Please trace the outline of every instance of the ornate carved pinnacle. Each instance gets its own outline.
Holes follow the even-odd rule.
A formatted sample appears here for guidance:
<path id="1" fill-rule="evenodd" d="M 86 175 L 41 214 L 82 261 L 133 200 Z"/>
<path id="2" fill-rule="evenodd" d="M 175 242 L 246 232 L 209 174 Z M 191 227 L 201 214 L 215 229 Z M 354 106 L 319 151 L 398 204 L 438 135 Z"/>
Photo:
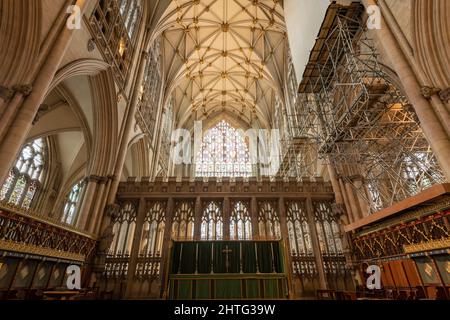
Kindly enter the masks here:
<path id="1" fill-rule="evenodd" d="M 120 210 L 120 206 L 117 204 L 110 204 L 106 206 L 105 211 L 106 215 L 112 219 L 114 219 L 118 214 Z"/>
<path id="2" fill-rule="evenodd" d="M 341 216 L 345 214 L 345 210 L 343 205 L 341 204 L 333 203 L 332 205 L 332 209 L 333 213 L 339 216 Z"/>

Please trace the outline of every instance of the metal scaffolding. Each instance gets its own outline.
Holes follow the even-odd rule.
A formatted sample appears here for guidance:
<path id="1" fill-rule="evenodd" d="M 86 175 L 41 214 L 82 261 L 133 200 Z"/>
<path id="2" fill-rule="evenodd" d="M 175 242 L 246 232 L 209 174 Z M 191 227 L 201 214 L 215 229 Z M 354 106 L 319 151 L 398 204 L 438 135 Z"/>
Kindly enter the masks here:
<path id="1" fill-rule="evenodd" d="M 324 162 L 332 163 L 341 179 L 353 185 L 360 197 L 366 201 L 372 213 L 406 198 L 412 196 L 434 184 L 443 182 L 445 179 L 422 131 L 413 107 L 388 75 L 380 63 L 378 55 L 361 19 L 363 8 L 357 4 L 353 4 L 349 7 L 333 5 L 328 13 L 303 78 L 294 112 L 288 116 L 290 124 L 295 126 L 292 131 L 305 138 L 316 143 L 318 153 Z M 303 152 L 301 147 L 295 151 Z"/>
<path id="2" fill-rule="evenodd" d="M 311 177 L 316 175 L 318 158 L 317 145 L 315 141 L 309 138 L 293 137 L 288 137 L 290 138 L 281 140 L 283 153 L 280 165 L 279 175 L 282 177 Z"/>
<path id="3" fill-rule="evenodd" d="M 277 111 L 275 117 L 278 121 L 276 127 L 284 129 L 281 135 L 281 154 L 280 169 L 278 175 L 282 177 L 291 178 L 312 177 L 318 174 L 318 142 L 314 123 L 316 118 L 314 110 L 310 109 L 312 105 L 299 100 L 302 97 L 297 93 L 298 85 L 291 57 L 289 55 L 288 60 L 288 87 L 288 101 L 286 101 L 282 116 Z M 281 109 L 282 105 L 278 105 L 275 110 Z"/>

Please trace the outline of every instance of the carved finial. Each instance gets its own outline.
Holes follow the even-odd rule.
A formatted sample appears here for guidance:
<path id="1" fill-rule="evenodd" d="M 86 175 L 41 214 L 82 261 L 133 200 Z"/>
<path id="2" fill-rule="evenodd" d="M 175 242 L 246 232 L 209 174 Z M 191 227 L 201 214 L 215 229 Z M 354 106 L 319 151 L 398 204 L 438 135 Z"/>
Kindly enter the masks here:
<path id="1" fill-rule="evenodd" d="M 332 210 L 334 214 L 338 216 L 342 216 L 345 215 L 345 209 L 343 205 L 341 204 L 333 203 L 332 206 Z"/>
<path id="2" fill-rule="evenodd" d="M 112 219 L 113 221 L 115 218 L 119 214 L 120 208 L 121 207 L 117 204 L 108 204 L 105 209 L 106 215 Z"/>

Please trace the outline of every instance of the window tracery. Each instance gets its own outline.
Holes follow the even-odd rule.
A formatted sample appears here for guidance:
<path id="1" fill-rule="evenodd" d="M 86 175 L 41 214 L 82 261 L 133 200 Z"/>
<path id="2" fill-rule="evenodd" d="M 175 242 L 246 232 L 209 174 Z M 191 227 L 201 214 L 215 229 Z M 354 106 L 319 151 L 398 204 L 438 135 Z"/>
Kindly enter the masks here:
<path id="1" fill-rule="evenodd" d="M 338 222 L 338 219 L 332 210 L 331 203 L 325 202 L 315 202 L 314 205 L 315 221 L 319 242 L 320 248 L 323 255 L 329 255 L 334 256 L 343 254 L 342 243 Z"/>
<path id="2" fill-rule="evenodd" d="M 196 158 L 196 176 L 201 177 L 248 177 L 252 176 L 252 166 L 250 161 L 249 150 L 242 133 L 234 128 L 225 121 L 222 121 L 207 132 L 203 139 L 201 149 Z"/>
<path id="3" fill-rule="evenodd" d="M 204 203 L 204 207 L 203 212 L 201 226 L 201 240 L 219 240 L 223 239 L 223 224 L 222 205 L 222 201 L 210 201 Z"/>
<path id="4" fill-rule="evenodd" d="M 164 236 L 164 232 L 166 224 L 166 202 L 162 201 L 157 201 L 155 202 L 149 203 L 149 207 L 146 214 L 144 222 L 141 240 L 140 249 L 140 255 L 148 257 L 157 257 L 161 256 L 163 245 Z"/>
<path id="5" fill-rule="evenodd" d="M 136 120 L 142 131 L 148 135 L 150 141 L 152 141 L 154 135 L 156 120 L 161 92 L 162 79 L 161 70 L 161 63 L 160 40 L 158 39 L 153 44 L 149 52 L 147 64 L 145 68 L 143 81 L 140 90 L 140 95 L 136 115 Z"/>
<path id="6" fill-rule="evenodd" d="M 251 218 L 249 210 L 250 205 L 248 201 L 238 200 L 233 203 L 232 206 L 230 218 L 230 238 L 234 240 L 247 240 L 252 239 L 252 231 Z"/>
<path id="7" fill-rule="evenodd" d="M 175 205 L 175 209 L 174 214 L 172 225 L 172 239 L 192 239 L 194 236 L 194 224 L 195 220 L 194 201 L 192 200 L 185 200 L 181 201 L 177 201 Z"/>
<path id="8" fill-rule="evenodd" d="M 46 143 L 44 139 L 40 138 L 24 145 L 18 157 L 14 166 L 11 170 L 0 191 L 0 201 L 19 207 L 26 210 L 30 208 L 35 197 L 42 184 L 43 178 L 43 173 L 46 162 Z"/>
<path id="9" fill-rule="evenodd" d="M 275 201 L 268 200 L 258 201 L 258 207 L 259 209 L 258 216 L 259 236 L 263 238 L 269 238 L 267 239 L 276 238 L 281 238 L 281 232 L 279 216 L 278 217 L 277 202 Z"/>
<path id="10" fill-rule="evenodd" d="M 83 180 L 75 184 L 71 189 L 71 190 L 67 196 L 63 209 L 62 222 L 68 224 L 74 224 L 76 221 L 78 213 L 81 198 L 84 187 L 85 184 Z"/>
<path id="11" fill-rule="evenodd" d="M 122 205 L 118 214 L 115 218 L 113 222 L 113 230 L 114 238 L 112 244 L 111 243 L 110 255 L 115 256 L 128 256 L 130 255 L 133 239 L 136 226 L 137 210 L 136 206 L 133 202 L 129 202 Z"/>

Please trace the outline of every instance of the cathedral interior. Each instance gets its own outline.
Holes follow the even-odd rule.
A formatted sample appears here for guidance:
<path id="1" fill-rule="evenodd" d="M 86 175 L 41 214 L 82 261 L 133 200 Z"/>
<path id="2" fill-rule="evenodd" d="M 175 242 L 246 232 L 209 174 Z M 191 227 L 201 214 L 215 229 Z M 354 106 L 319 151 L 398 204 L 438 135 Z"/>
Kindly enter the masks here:
<path id="1" fill-rule="evenodd" d="M 0 300 L 251 300 L 338 300 L 385 299 L 394 300 L 450 300 L 450 0 L 0 0 Z"/>

